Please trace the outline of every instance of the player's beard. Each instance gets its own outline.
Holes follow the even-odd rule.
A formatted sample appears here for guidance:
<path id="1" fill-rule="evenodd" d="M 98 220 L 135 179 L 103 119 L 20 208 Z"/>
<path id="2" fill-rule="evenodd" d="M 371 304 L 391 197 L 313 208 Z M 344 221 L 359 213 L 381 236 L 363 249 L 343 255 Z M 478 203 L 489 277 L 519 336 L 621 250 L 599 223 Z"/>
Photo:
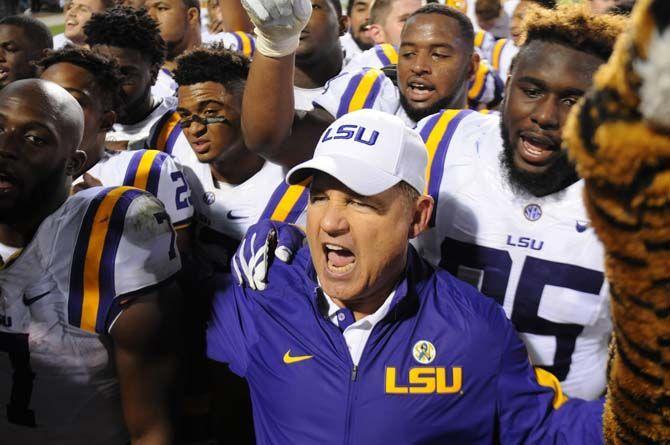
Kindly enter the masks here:
<path id="1" fill-rule="evenodd" d="M 530 194 L 537 197 L 545 196 L 559 191 L 564 189 L 578 180 L 579 178 L 574 166 L 570 161 L 565 150 L 562 150 L 559 157 L 551 164 L 547 170 L 541 173 L 536 173 L 525 171 L 517 167 L 514 162 L 514 154 L 515 150 L 511 143 L 509 133 L 504 124 L 504 118 L 500 118 L 500 127 L 503 144 L 504 149 L 500 156 L 501 164 L 508 181 L 515 193 L 522 194 Z"/>

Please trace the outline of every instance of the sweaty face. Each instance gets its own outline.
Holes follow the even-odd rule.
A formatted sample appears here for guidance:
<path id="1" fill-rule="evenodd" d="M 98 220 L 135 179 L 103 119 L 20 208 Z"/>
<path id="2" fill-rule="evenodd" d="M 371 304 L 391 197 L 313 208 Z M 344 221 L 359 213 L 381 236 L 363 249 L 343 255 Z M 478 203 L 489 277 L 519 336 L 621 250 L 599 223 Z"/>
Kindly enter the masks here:
<path id="1" fill-rule="evenodd" d="M 409 116 L 416 121 L 445 108 L 461 108 L 465 98 L 472 60 L 472 46 L 468 46 L 462 38 L 458 23 L 455 19 L 439 14 L 421 14 L 408 19 L 402 34 L 398 65 L 398 84 L 401 97 L 401 103 Z"/>
<path id="2" fill-rule="evenodd" d="M 413 212 L 405 199 L 399 199 L 398 185 L 379 194 L 368 197 L 358 195 L 329 175 L 317 172 L 311 185 L 309 205 L 307 211 L 307 237 L 313 263 L 322 289 L 331 297 L 349 304 L 364 300 L 383 292 L 390 293 L 404 267 L 407 253 L 409 228 L 413 219 Z"/>
<path id="3" fill-rule="evenodd" d="M 60 188 L 65 180 L 65 167 L 71 147 L 66 147 L 68 138 L 59 124 L 58 113 L 51 107 L 43 107 L 39 97 L 29 94 L 3 96 L 0 100 L 0 222 L 7 223 L 18 221 L 35 212 L 46 199 L 47 195 Z"/>
<path id="4" fill-rule="evenodd" d="M 100 0 L 72 0 L 69 5 L 66 14 L 64 34 L 69 39 L 77 44 L 81 44 L 85 43 L 85 36 L 83 30 L 84 25 L 86 24 L 93 14 L 101 12 L 105 9 L 104 6 Z"/>
<path id="5" fill-rule="evenodd" d="M 370 48 L 373 44 L 372 39 L 367 32 L 367 28 L 370 6 L 372 2 L 371 0 L 351 0 L 354 1 L 349 19 L 350 28 L 350 32 L 354 40 L 360 48 L 364 50 Z"/>
<path id="6" fill-rule="evenodd" d="M 411 14 L 422 6 L 422 0 L 398 0 L 392 3 L 390 10 L 382 27 L 385 35 L 385 42 L 377 42 L 380 43 L 389 43 L 395 46 L 400 45 L 401 39 L 401 34 L 403 27 L 409 16 Z"/>
<path id="7" fill-rule="evenodd" d="M 571 108 L 591 85 L 594 73 L 604 60 L 590 54 L 555 43 L 533 41 L 519 53 L 510 79 L 507 85 L 501 120 L 503 138 L 505 145 L 504 160 L 511 182 L 522 189 L 536 196 L 542 196 L 560 190 L 576 180 L 576 174 L 561 146 L 562 141 L 561 132 Z"/>
<path id="8" fill-rule="evenodd" d="M 211 123 L 205 126 L 202 122 L 193 121 L 188 128 L 184 128 L 183 132 L 197 157 L 200 162 L 208 163 L 233 158 L 241 150 L 246 150 L 243 143 L 240 124 L 241 114 L 241 93 L 229 92 L 221 83 L 209 81 L 185 86 L 180 86 L 178 90 L 179 103 L 178 112 L 183 119 L 195 115 L 205 118 L 221 116 L 227 118 L 229 122 Z"/>
<path id="9" fill-rule="evenodd" d="M 99 157 L 96 139 L 102 131 L 104 114 L 105 110 L 101 100 L 102 93 L 98 87 L 95 78 L 91 72 L 79 66 L 64 62 L 52 65 L 45 70 L 39 78 L 51 81 L 61 86 L 73 96 L 81 106 L 84 113 L 84 132 L 81 147 L 89 159 L 95 159 Z"/>
<path id="10" fill-rule="evenodd" d="M 131 110 L 143 101 L 150 94 L 150 90 L 155 80 L 156 70 L 145 56 L 135 49 L 122 48 L 104 45 L 94 45 L 93 50 L 105 56 L 116 59 L 119 64 L 121 72 L 124 77 L 122 88 L 123 99 L 123 103 L 119 112 L 118 121 L 124 124 L 124 118 L 127 114 L 127 110 Z"/>
<path id="11" fill-rule="evenodd" d="M 0 89 L 13 81 L 33 77 L 35 76 L 35 69 L 31 66 L 31 62 L 37 60 L 41 55 L 40 51 L 36 50 L 31 43 L 30 37 L 25 34 L 22 28 L 11 25 L 0 25 Z"/>
<path id="12" fill-rule="evenodd" d="M 188 25 L 187 10 L 182 0 L 149 0 L 144 4 L 149 14 L 159 25 L 161 36 L 168 44 L 181 41 L 184 37 Z"/>
<path id="13" fill-rule="evenodd" d="M 296 53 L 296 58 L 298 59 L 318 61 L 323 54 L 327 54 L 337 45 L 339 45 L 339 37 L 340 29 L 339 18 L 334 8 L 328 0 L 313 0 L 312 3 L 313 10 L 309 21 L 303 30 L 300 35 L 300 43 Z"/>

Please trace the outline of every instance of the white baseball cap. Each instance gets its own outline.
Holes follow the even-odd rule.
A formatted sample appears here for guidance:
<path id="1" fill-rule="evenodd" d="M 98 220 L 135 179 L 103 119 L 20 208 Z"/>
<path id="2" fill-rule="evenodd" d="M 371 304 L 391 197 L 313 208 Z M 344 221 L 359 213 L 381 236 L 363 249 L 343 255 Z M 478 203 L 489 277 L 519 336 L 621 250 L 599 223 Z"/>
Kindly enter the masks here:
<path id="1" fill-rule="evenodd" d="M 332 123 L 322 135 L 316 147 L 313 158 L 294 167 L 287 174 L 286 180 L 287 184 L 296 184 L 313 175 L 315 170 L 326 173 L 339 181 L 356 193 L 365 196 L 375 195 L 392 187 L 401 181 L 405 181 L 422 195 L 425 188 L 425 172 L 428 160 L 427 149 L 419 134 L 410 128 L 398 117 L 384 112 L 365 109 L 346 114 Z"/>

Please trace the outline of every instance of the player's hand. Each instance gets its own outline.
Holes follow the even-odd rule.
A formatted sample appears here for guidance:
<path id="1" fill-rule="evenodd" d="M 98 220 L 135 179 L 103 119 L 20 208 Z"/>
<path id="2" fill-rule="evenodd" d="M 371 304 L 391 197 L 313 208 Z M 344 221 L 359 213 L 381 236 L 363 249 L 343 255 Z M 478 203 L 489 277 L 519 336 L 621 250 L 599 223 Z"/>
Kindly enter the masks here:
<path id="1" fill-rule="evenodd" d="M 303 244 L 305 235 L 299 228 L 290 224 L 267 220 L 262 220 L 249 228 L 245 237 L 232 260 L 232 266 L 239 285 L 246 285 L 255 290 L 264 290 L 267 286 L 267 276 L 272 258 L 276 258 L 285 263 L 290 263 L 295 253 Z"/>
<path id="2" fill-rule="evenodd" d="M 84 173 L 82 177 L 82 181 L 72 186 L 72 194 L 75 194 L 81 191 L 94 187 L 103 186 L 102 182 L 98 179 L 87 173 Z"/>
<path id="3" fill-rule="evenodd" d="M 255 27 L 256 38 L 256 50 L 267 57 L 281 57 L 294 53 L 299 44 L 299 37 L 301 32 L 306 25 L 311 15 L 312 7 L 310 0 L 240 0 Z"/>

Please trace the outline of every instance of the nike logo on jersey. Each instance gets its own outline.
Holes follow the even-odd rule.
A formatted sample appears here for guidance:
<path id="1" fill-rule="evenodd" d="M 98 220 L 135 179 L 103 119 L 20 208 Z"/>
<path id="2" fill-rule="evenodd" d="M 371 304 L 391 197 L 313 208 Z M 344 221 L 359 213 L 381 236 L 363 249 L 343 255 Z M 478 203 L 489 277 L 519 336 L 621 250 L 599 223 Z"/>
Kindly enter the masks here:
<path id="1" fill-rule="evenodd" d="M 25 294 L 24 294 L 22 299 L 24 304 L 24 305 L 29 306 L 33 304 L 41 299 L 50 293 L 50 291 L 48 291 L 44 293 L 39 295 L 32 298 L 27 298 Z"/>
<path id="2" fill-rule="evenodd" d="M 233 212 L 232 210 L 227 212 L 227 218 L 231 220 L 236 220 L 245 219 L 249 217 L 247 216 L 242 216 L 233 214 Z"/>
<path id="3" fill-rule="evenodd" d="M 292 356 L 290 354 L 290 349 L 284 354 L 283 358 L 283 362 L 286 364 L 291 364 L 296 363 L 307 360 L 313 358 L 313 356 L 312 355 Z"/>

